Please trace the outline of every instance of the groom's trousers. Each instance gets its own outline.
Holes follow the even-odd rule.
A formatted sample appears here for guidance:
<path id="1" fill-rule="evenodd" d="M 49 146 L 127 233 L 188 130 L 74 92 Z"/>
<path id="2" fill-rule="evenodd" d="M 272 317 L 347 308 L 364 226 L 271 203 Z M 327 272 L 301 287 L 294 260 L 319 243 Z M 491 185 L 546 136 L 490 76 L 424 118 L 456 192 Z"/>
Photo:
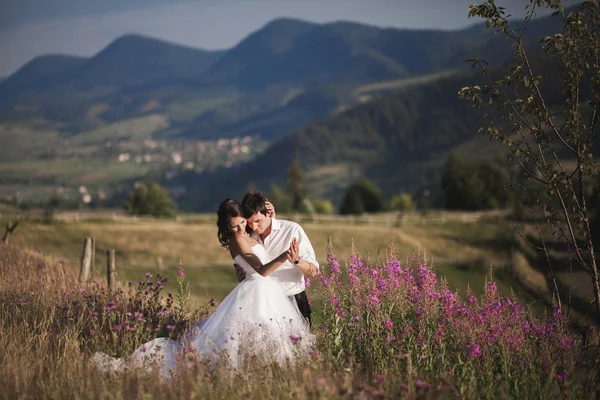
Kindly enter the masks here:
<path id="1" fill-rule="evenodd" d="M 311 310 L 308 298 L 305 291 L 302 291 L 294 296 L 295 302 L 300 312 L 303 316 L 308 322 L 311 329 L 312 329 Z"/>

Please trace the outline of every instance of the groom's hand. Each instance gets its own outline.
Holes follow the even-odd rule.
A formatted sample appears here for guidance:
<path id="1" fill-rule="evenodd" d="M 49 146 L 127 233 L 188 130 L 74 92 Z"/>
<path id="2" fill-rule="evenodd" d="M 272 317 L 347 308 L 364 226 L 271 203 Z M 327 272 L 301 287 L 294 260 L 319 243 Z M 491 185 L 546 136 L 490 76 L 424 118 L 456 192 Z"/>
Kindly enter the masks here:
<path id="1" fill-rule="evenodd" d="M 238 282 L 242 282 L 246 277 L 245 271 L 237 264 L 234 263 L 235 273 L 236 271 L 236 276 L 238 280 Z"/>

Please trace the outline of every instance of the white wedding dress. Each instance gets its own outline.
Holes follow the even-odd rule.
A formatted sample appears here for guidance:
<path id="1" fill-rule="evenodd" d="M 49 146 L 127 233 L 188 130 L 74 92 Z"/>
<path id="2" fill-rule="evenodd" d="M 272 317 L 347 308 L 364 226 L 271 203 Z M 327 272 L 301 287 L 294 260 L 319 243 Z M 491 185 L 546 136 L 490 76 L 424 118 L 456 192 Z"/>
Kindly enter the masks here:
<path id="1" fill-rule="evenodd" d="M 309 326 L 297 308 L 284 293 L 283 288 L 275 277 L 261 277 L 239 254 L 234 260 L 246 273 L 246 279 L 236 286 L 211 315 L 207 319 L 192 326 L 180 341 L 164 338 L 158 338 L 146 343 L 135 350 L 128 361 L 113 358 L 101 353 L 96 353 L 92 359 L 100 369 L 116 371 L 125 368 L 152 368 L 158 366 L 162 377 L 171 377 L 171 370 L 177 370 L 184 353 L 183 349 L 187 348 L 196 353 L 200 361 L 209 359 L 212 367 L 220 360 L 228 362 L 230 367 L 234 369 L 242 368 L 250 357 L 282 363 L 292 361 L 295 356 L 308 353 L 314 344 L 314 335 L 310 333 Z M 263 264 L 268 262 L 263 245 L 257 244 L 250 248 Z"/>

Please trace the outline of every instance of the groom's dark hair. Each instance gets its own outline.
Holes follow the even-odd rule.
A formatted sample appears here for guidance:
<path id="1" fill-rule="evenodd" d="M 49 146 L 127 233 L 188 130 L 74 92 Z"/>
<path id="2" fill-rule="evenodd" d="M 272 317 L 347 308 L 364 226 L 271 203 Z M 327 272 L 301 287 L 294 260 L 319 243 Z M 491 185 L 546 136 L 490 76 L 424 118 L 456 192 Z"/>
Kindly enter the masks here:
<path id="1" fill-rule="evenodd" d="M 241 204 L 245 218 L 249 218 L 259 212 L 266 216 L 268 212 L 265 203 L 267 199 L 264 194 L 258 191 L 250 191 L 245 194 L 241 203 Z"/>

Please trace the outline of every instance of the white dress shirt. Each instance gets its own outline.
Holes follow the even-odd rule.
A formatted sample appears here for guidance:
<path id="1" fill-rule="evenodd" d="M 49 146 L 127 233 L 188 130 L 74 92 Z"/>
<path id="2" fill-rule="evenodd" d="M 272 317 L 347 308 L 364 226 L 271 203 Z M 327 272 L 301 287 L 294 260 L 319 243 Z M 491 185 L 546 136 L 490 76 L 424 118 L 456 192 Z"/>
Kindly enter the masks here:
<path id="1" fill-rule="evenodd" d="M 284 220 L 278 220 L 272 217 L 271 230 L 264 243 L 258 234 L 252 232 L 251 237 L 264 246 L 269 261 L 274 259 L 284 252 L 288 250 L 293 238 L 296 238 L 299 244 L 299 258 L 314 265 L 319 269 L 314 250 L 309 239 L 301 226 L 295 222 Z M 283 287 L 287 296 L 293 296 L 305 290 L 304 274 L 292 263 L 285 261 L 282 265 L 269 275 L 278 278 Z"/>

